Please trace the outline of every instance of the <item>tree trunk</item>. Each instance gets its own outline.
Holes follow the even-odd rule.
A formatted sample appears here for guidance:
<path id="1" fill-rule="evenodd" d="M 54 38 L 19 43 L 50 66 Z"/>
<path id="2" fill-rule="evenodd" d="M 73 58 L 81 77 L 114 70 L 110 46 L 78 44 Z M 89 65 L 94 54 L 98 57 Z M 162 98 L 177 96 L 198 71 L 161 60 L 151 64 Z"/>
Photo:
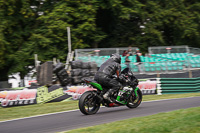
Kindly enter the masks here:
<path id="1" fill-rule="evenodd" d="M 21 79 L 20 83 L 20 87 L 24 87 L 25 85 L 25 81 L 24 80 L 25 74 L 21 72 L 20 73 L 20 81 Z"/>

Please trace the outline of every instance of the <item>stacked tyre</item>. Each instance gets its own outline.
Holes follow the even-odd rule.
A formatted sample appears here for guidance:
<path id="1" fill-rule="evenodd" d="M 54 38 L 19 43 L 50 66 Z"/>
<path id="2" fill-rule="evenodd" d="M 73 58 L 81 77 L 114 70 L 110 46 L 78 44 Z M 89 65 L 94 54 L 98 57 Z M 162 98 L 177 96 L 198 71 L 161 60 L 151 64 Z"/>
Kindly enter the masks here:
<path id="1" fill-rule="evenodd" d="M 88 62 L 76 61 L 72 61 L 71 63 L 70 61 L 71 69 L 70 74 L 69 74 L 66 72 L 64 64 L 60 63 L 56 64 L 56 65 L 53 70 L 53 71 L 56 75 L 59 81 L 62 86 L 66 86 L 70 84 L 71 85 L 76 85 L 82 83 L 84 79 L 93 79 L 95 74 L 96 74 L 97 70 L 97 64 L 94 62 Z"/>
<path id="2" fill-rule="evenodd" d="M 95 74 L 97 70 L 97 64 L 93 62 L 88 62 L 76 61 L 72 61 L 71 64 L 71 69 L 72 67 L 71 72 L 72 80 L 72 84 L 78 84 L 82 83 L 84 79 L 93 79 Z"/>
<path id="3" fill-rule="evenodd" d="M 71 78 L 65 69 L 65 67 L 63 63 L 60 63 L 56 64 L 56 65 L 53 70 L 54 73 L 56 74 L 57 78 L 62 86 L 68 86 L 66 85 L 71 84 Z"/>

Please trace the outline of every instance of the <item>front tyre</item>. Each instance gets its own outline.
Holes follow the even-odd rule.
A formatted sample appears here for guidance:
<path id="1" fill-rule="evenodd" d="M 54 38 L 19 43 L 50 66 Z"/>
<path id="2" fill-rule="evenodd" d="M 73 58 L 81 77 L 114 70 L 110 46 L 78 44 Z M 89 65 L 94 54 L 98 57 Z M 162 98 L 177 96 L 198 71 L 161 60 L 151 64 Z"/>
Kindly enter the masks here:
<path id="1" fill-rule="evenodd" d="M 100 107 L 100 103 L 98 103 L 97 98 L 95 95 L 96 92 L 94 91 L 88 91 L 84 93 L 83 93 L 79 100 L 79 108 L 82 113 L 86 115 L 89 115 L 94 114 L 98 111 Z"/>
<path id="2" fill-rule="evenodd" d="M 127 101 L 127 102 L 126 106 L 130 108 L 135 108 L 139 106 L 142 100 L 142 93 L 140 89 L 138 89 L 137 92 L 137 97 L 134 92 L 132 93 L 130 97 Z"/>

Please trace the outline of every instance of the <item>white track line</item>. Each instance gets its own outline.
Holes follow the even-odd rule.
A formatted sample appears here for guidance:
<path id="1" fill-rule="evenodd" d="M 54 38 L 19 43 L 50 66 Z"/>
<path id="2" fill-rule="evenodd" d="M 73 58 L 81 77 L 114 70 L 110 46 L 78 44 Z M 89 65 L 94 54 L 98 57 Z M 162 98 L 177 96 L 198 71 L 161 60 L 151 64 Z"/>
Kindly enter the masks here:
<path id="1" fill-rule="evenodd" d="M 28 117 L 21 118 L 9 120 L 4 121 L 0 121 L 0 123 L 9 122 L 13 121 L 26 119 L 38 117 L 51 115 L 64 113 L 77 111 L 80 109 L 75 109 L 77 110 L 71 110 L 59 112 L 52 113 L 39 115 Z M 172 99 L 165 99 L 159 100 L 145 101 L 141 103 L 144 103 L 152 102 L 163 101 L 171 100 L 182 99 L 186 99 L 184 98 L 176 98 Z M 185 97 L 188 98 L 192 98 L 197 97 L 199 96 L 196 96 L 192 97 Z"/>
<path id="2" fill-rule="evenodd" d="M 161 101 L 172 100 L 181 99 L 192 98 L 199 97 L 200 98 L 199 96 L 195 96 L 191 97 L 179 98 L 167 99 L 155 100 L 147 101 L 141 102 L 143 103 L 154 102 Z"/>
<path id="3" fill-rule="evenodd" d="M 78 109 L 74 110 L 71 110 L 59 112 L 51 113 L 47 114 L 37 115 L 34 116 L 21 118 L 9 120 L 4 121 L 0 121 L 0 123 L 13 121 L 26 119 L 38 117 L 51 115 L 64 113 L 76 111 L 80 110 Z"/>

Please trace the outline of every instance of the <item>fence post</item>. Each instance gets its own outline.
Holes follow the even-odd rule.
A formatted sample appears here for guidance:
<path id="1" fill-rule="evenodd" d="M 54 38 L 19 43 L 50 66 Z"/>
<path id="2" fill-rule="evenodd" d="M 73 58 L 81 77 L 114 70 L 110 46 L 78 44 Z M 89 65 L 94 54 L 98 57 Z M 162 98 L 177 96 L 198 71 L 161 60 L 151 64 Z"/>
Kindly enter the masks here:
<path id="1" fill-rule="evenodd" d="M 168 73 L 168 69 L 167 62 L 165 62 L 166 68 L 166 73 Z"/>
<path id="2" fill-rule="evenodd" d="M 190 53 L 190 50 L 188 46 L 186 46 L 186 49 L 187 53 Z"/>
<path id="3" fill-rule="evenodd" d="M 117 48 L 116 51 L 116 53 L 121 54 L 119 52 L 119 48 Z"/>
<path id="4" fill-rule="evenodd" d="M 78 51 L 79 50 L 75 49 L 75 60 L 78 60 L 79 54 L 78 56 Z"/>
<path id="5" fill-rule="evenodd" d="M 192 72 L 193 71 L 189 70 L 189 78 L 190 78 L 194 77 L 192 76 Z"/>
<path id="6" fill-rule="evenodd" d="M 157 78 L 160 78 L 160 74 L 157 70 Z"/>

